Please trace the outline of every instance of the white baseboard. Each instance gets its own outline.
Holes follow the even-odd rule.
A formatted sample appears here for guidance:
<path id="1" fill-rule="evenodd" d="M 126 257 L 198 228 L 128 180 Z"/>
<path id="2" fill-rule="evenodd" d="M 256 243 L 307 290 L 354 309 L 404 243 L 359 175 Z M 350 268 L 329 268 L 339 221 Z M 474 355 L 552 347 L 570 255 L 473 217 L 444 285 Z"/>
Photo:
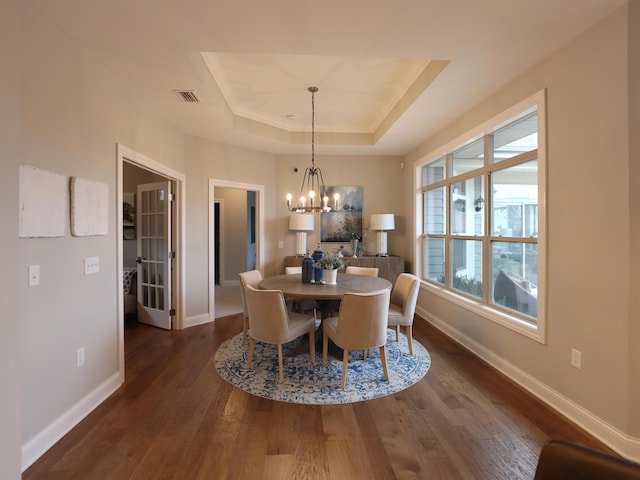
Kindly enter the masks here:
<path id="1" fill-rule="evenodd" d="M 25 444 L 22 447 L 22 470 L 23 472 L 59 440 L 113 393 L 121 386 L 124 381 L 120 373 L 115 373 L 66 412 Z"/>
<path id="2" fill-rule="evenodd" d="M 629 436 L 571 400 L 514 365 L 456 329 L 452 328 L 450 324 L 427 312 L 424 308 L 417 306 L 416 313 L 426 321 L 456 342 L 483 360 L 555 410 L 572 421 L 621 455 L 636 461 L 640 461 L 640 439 Z"/>
<path id="3" fill-rule="evenodd" d="M 183 328 L 187 328 L 195 326 L 200 325 L 214 321 L 215 319 L 210 318 L 210 314 L 201 314 L 191 317 L 187 317 L 183 323 Z"/>

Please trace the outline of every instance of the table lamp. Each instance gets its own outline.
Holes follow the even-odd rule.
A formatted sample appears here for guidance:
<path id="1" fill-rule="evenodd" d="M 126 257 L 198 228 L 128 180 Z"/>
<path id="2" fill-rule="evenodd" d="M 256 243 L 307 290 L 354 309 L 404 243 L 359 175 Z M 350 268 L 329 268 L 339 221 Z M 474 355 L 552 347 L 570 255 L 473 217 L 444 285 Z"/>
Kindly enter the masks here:
<path id="1" fill-rule="evenodd" d="M 388 256 L 387 249 L 387 231 L 395 229 L 394 214 L 373 214 L 370 218 L 370 230 L 377 230 L 377 250 L 376 255 L 385 257 Z"/>
<path id="2" fill-rule="evenodd" d="M 294 214 L 289 217 L 289 230 L 296 231 L 296 256 L 304 256 L 307 250 L 307 231 L 314 231 L 314 214 Z"/>

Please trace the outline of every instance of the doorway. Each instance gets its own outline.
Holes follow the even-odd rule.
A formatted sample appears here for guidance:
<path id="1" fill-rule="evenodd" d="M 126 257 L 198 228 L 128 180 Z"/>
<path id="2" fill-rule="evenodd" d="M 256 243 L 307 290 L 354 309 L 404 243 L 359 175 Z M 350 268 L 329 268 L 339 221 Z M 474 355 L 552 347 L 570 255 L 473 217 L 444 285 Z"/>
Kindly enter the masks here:
<path id="1" fill-rule="evenodd" d="M 184 282 L 183 264 L 184 252 L 183 241 L 184 229 L 183 222 L 186 203 L 184 185 L 186 176 L 120 144 L 117 144 L 116 166 L 117 170 L 117 211 L 123 212 L 123 202 L 126 194 L 130 194 L 136 191 L 137 185 L 152 183 L 156 181 L 169 182 L 173 195 L 171 222 L 172 266 L 171 285 L 172 329 L 182 329 L 184 321 L 184 291 L 182 287 Z M 117 218 L 116 248 L 117 252 L 117 266 L 118 278 L 123 279 L 124 265 L 136 265 L 137 252 L 135 225 L 133 230 L 129 224 L 125 229 L 123 219 L 124 215 L 120 214 Z M 118 354 L 119 374 L 124 381 L 124 296 L 121 288 L 118 292 Z M 132 195 L 126 195 L 129 200 Z"/>
<path id="2" fill-rule="evenodd" d="M 241 312 L 242 308 L 237 274 L 243 271 L 261 268 L 262 259 L 264 255 L 262 237 L 264 218 L 262 207 L 264 192 L 264 186 L 211 179 L 209 185 L 209 208 L 210 212 L 209 223 L 210 234 L 209 238 L 210 278 L 209 300 L 211 321 L 218 317 Z"/>
<path id="3" fill-rule="evenodd" d="M 214 202 L 214 236 L 215 284 L 221 286 L 238 283 L 238 273 L 255 269 L 256 263 L 256 191 L 223 187 L 216 189 L 216 198 Z"/>

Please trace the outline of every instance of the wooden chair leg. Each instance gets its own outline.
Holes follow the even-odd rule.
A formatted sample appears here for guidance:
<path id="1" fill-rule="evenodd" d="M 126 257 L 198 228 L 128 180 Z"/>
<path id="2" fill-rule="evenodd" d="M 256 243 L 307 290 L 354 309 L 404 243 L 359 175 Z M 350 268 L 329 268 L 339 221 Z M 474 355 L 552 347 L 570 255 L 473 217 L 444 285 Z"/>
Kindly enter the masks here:
<path id="1" fill-rule="evenodd" d="M 245 369 L 251 368 L 252 360 L 254 352 L 255 346 L 255 339 L 251 338 L 250 341 L 250 346 L 248 354 L 248 358 L 246 366 Z"/>
<path id="2" fill-rule="evenodd" d="M 385 347 L 384 345 L 380 347 L 380 356 L 384 374 L 386 382 L 387 381 L 389 381 L 389 376 L 387 363 L 386 358 L 386 354 Z"/>
<path id="3" fill-rule="evenodd" d="M 309 333 L 310 354 L 310 362 L 311 364 L 315 364 L 315 328 L 314 326 Z"/>
<path id="4" fill-rule="evenodd" d="M 247 317 L 243 317 L 243 330 L 242 345 L 245 345 L 247 336 L 248 328 L 248 319 Z"/>
<path id="5" fill-rule="evenodd" d="M 278 352 L 279 372 L 279 377 L 280 381 L 283 381 L 283 350 L 282 345 L 280 342 L 278 345 Z"/>
<path id="6" fill-rule="evenodd" d="M 327 361 L 328 345 L 328 337 L 325 333 L 323 336 L 323 348 L 322 352 L 323 358 L 323 365 L 326 365 Z"/>
<path id="7" fill-rule="evenodd" d="M 343 355 L 343 367 L 341 385 L 340 389 L 344 389 L 344 388 L 346 384 L 346 379 L 348 364 L 348 350 L 344 348 Z"/>
<path id="8" fill-rule="evenodd" d="M 408 344 L 409 351 L 410 355 L 413 355 L 412 340 L 412 325 L 408 325 L 407 328 L 407 333 L 406 333 Z"/>
<path id="9" fill-rule="evenodd" d="M 395 340 L 396 342 L 399 341 L 400 325 L 395 325 L 396 340 Z"/>

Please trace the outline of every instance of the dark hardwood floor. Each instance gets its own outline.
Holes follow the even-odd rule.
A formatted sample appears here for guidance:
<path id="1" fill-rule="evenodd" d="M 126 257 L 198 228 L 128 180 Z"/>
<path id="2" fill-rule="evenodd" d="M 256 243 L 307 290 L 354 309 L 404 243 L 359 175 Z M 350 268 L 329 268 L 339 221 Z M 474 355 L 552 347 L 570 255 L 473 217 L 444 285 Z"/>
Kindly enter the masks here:
<path id="1" fill-rule="evenodd" d="M 543 404 L 418 318 L 413 335 L 429 350 L 433 364 L 425 377 L 417 384 L 393 396 L 352 404 L 336 406 L 313 406 L 282 403 L 252 396 L 231 386 L 217 375 L 212 361 L 218 345 L 241 330 L 242 320 L 240 315 L 217 319 L 215 324 L 169 332 L 142 325 L 126 326 L 126 382 L 120 389 L 63 438 L 25 472 L 22 479 L 155 479 L 346 479 L 532 479 L 542 445 L 550 438 L 565 439 L 609 451 L 605 446 Z"/>

